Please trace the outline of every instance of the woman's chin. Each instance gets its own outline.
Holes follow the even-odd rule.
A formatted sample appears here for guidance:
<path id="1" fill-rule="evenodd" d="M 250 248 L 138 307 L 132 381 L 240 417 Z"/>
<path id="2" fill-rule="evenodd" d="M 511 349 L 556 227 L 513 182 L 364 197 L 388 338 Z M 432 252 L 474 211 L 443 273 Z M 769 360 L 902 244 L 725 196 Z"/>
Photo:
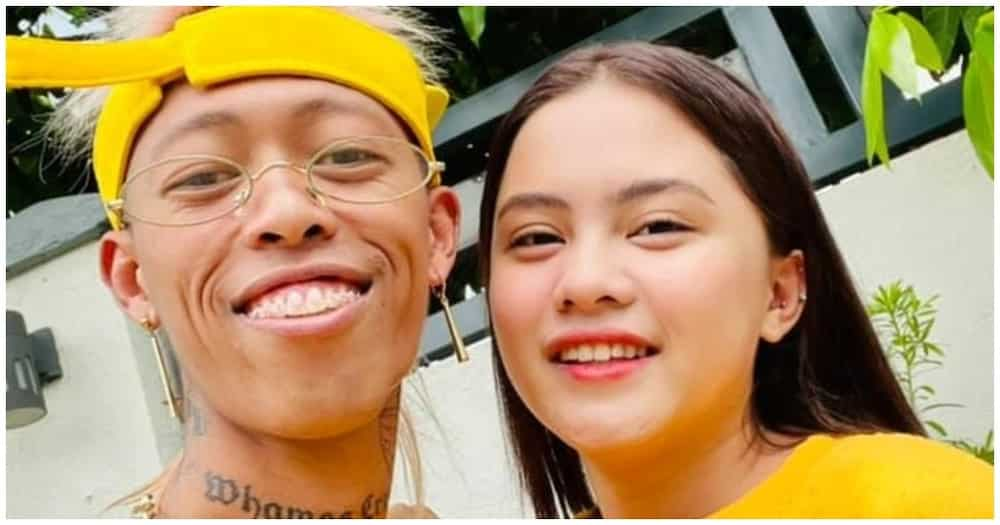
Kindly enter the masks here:
<path id="1" fill-rule="evenodd" d="M 549 427 L 557 431 L 557 435 L 571 447 L 584 455 L 596 454 L 600 455 L 618 450 L 628 450 L 648 442 L 653 437 L 658 426 L 650 424 L 650 419 L 648 415 L 624 413 L 619 410 L 617 414 L 594 412 L 587 414 L 580 413 L 571 420 L 565 419 Z"/>

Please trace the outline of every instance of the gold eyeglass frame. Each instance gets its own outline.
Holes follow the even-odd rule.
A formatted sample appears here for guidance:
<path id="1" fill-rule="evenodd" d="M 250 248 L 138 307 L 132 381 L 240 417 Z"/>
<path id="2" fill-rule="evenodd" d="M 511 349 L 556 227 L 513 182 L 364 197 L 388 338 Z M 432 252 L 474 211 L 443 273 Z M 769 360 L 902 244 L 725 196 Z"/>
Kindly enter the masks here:
<path id="1" fill-rule="evenodd" d="M 183 160 L 205 160 L 218 161 L 238 169 L 240 173 L 248 179 L 247 188 L 239 193 L 232 208 L 211 218 L 183 224 L 159 222 L 125 214 L 125 199 L 121 197 L 105 203 L 106 210 L 117 215 L 123 225 L 127 225 L 132 220 L 148 224 L 167 227 L 183 227 L 200 225 L 219 219 L 240 209 L 249 201 L 253 193 L 254 183 L 266 172 L 275 168 L 289 168 L 301 174 L 306 175 L 309 194 L 318 205 L 325 206 L 327 198 L 340 202 L 351 204 L 373 205 L 386 204 L 402 199 L 429 185 L 433 187 L 439 185 L 440 181 L 434 181 L 436 175 L 442 174 L 445 170 L 445 163 L 440 161 L 431 161 L 423 150 L 408 141 L 394 137 L 378 136 L 353 136 L 332 141 L 318 150 L 304 166 L 285 160 L 276 160 L 265 165 L 252 174 L 246 167 L 226 157 L 204 154 L 179 155 L 157 161 L 127 176 L 119 195 L 125 194 L 130 183 L 143 174 L 167 163 Z M 363 200 L 349 199 L 328 194 L 318 189 L 309 173 L 316 162 L 338 144 L 374 140 L 398 143 L 407 147 L 419 155 L 424 161 L 427 167 L 427 172 L 419 183 L 411 189 L 390 198 L 374 200 Z"/>

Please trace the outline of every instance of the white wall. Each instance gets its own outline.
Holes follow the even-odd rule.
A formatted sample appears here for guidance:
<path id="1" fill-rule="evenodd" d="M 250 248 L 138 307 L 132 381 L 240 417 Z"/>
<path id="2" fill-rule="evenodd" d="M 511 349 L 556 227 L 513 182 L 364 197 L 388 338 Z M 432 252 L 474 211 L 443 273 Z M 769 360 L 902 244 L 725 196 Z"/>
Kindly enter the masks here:
<path id="1" fill-rule="evenodd" d="M 171 436 L 164 436 L 165 409 L 150 414 L 143 396 L 155 396 L 159 386 L 154 365 L 142 361 L 148 352 L 141 339 L 130 341 L 126 324 L 97 277 L 97 243 L 91 243 L 7 281 L 7 307 L 23 313 L 30 331 L 45 325 L 54 328 L 65 376 L 44 388 L 49 414 L 36 424 L 7 432 L 7 517 L 90 517 L 115 498 L 145 482 L 160 470 L 160 456 Z M 867 296 L 878 285 L 901 277 L 923 295 L 940 294 L 940 312 L 934 333 L 947 352 L 944 369 L 928 376 L 941 401 L 963 403 L 966 408 L 940 411 L 936 418 L 958 437 L 981 439 L 993 421 L 993 185 L 978 164 L 964 131 L 942 139 L 894 160 L 892 174 L 879 167 L 820 193 L 820 202 L 860 287 Z M 508 464 L 495 395 L 488 341 L 471 346 L 471 361 L 461 365 L 449 358 L 420 371 L 432 411 L 410 402 L 419 436 L 429 504 L 443 517 L 518 517 L 526 514 Z M 408 501 L 398 468 L 393 501 Z M 446 433 L 437 432 L 430 413 L 434 413 Z"/>
<path id="2" fill-rule="evenodd" d="M 148 481 L 160 469 L 160 461 L 134 355 L 123 318 L 97 276 L 98 244 L 90 243 L 7 281 L 7 308 L 18 310 L 24 317 L 29 332 L 45 326 L 52 327 L 64 376 L 43 388 L 48 414 L 36 423 L 6 432 L 7 517 L 95 517 L 108 504 Z"/>
<path id="3" fill-rule="evenodd" d="M 900 278 L 924 298 L 940 293 L 938 319 L 930 338 L 941 342 L 945 352 L 944 367 L 923 377 L 937 392 L 936 401 L 962 403 L 966 408 L 940 410 L 929 413 L 957 437 L 982 441 L 993 424 L 993 303 L 993 212 L 993 184 L 977 159 L 964 130 L 925 145 L 891 161 L 892 171 L 879 167 L 819 192 L 821 206 L 858 286 L 867 298 L 880 286 Z"/>
<path id="4" fill-rule="evenodd" d="M 470 360 L 462 364 L 451 358 L 433 363 L 408 379 L 404 407 L 414 418 L 418 445 L 424 469 L 427 504 L 442 518 L 507 518 L 530 517 L 530 504 L 522 502 L 515 480 L 513 466 L 507 459 L 507 448 L 502 431 L 494 382 L 490 343 L 488 339 L 468 347 Z M 414 501 L 403 484 L 401 463 L 397 457 L 392 501 Z"/>

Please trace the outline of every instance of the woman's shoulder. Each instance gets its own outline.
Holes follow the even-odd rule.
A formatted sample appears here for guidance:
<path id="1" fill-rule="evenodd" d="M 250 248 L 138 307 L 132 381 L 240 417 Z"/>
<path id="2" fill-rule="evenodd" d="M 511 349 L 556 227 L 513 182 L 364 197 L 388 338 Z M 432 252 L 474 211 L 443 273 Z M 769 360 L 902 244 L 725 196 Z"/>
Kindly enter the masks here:
<path id="1" fill-rule="evenodd" d="M 990 465 L 950 445 L 922 436 L 912 434 L 892 433 L 880 433 L 870 434 L 853 434 L 845 436 L 813 436 L 829 439 L 831 444 L 830 451 L 839 454 L 869 456 L 873 455 L 887 458 L 908 458 L 914 455 L 920 455 L 927 459 L 941 458 L 951 460 L 959 458 L 969 458 L 989 467 Z"/>
<path id="2" fill-rule="evenodd" d="M 915 470 L 953 470 L 992 475 L 992 466 L 985 462 L 953 446 L 921 436 L 901 433 L 874 433 L 872 434 L 858 434 L 839 437 L 824 436 L 830 443 L 824 456 L 824 460 L 838 462 L 862 462 L 866 465 L 874 464 L 897 473 L 905 473 Z"/>
<path id="3" fill-rule="evenodd" d="M 826 442 L 822 453 L 817 455 L 809 476 L 813 482 L 826 485 L 868 507 L 871 513 L 888 517 L 993 517 L 993 466 L 955 447 L 920 436 L 891 433 L 876 433 L 837 437 L 817 436 L 806 441 Z"/>

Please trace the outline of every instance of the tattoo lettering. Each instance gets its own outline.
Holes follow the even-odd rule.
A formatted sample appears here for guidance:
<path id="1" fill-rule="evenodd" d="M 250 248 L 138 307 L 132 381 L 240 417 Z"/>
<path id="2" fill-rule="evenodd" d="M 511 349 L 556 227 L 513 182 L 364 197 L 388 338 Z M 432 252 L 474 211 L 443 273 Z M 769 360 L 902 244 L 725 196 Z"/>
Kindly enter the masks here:
<path id="1" fill-rule="evenodd" d="M 245 485 L 243 492 L 243 502 L 242 509 L 244 513 L 252 513 L 255 518 L 259 516 L 260 512 L 260 504 L 258 499 L 251 495 L 251 485 Z M 253 506 L 251 512 L 251 502 Z"/>
<path id="2" fill-rule="evenodd" d="M 397 429 L 399 413 L 400 399 L 400 390 L 398 387 L 390 398 L 379 417 L 379 431 L 380 445 L 387 471 L 391 476 L 395 455 L 395 447 L 397 436 Z"/>
<path id="3" fill-rule="evenodd" d="M 277 519 L 282 518 L 282 511 L 281 506 L 275 503 L 271 502 L 266 504 L 264 510 L 264 517 L 268 519 Z"/>
<path id="4" fill-rule="evenodd" d="M 209 501 L 228 506 L 239 500 L 237 507 L 249 517 L 256 518 L 278 519 L 285 518 L 297 519 L 310 518 L 374 518 L 386 516 L 387 507 L 387 494 L 377 498 L 374 494 L 370 494 L 361 502 L 359 511 L 345 510 L 338 512 L 321 512 L 296 507 L 275 502 L 262 501 L 258 497 L 253 495 L 253 485 L 245 484 L 241 489 L 234 480 L 225 478 L 212 472 L 206 472 L 206 491 L 205 496 Z"/>
<path id="5" fill-rule="evenodd" d="M 199 406 L 195 403 L 189 400 L 186 409 L 186 415 L 188 419 L 188 426 L 191 436 L 203 436 L 206 434 L 207 428 L 204 416 Z"/>
<path id="6" fill-rule="evenodd" d="M 206 475 L 206 491 L 205 495 L 208 500 L 214 502 L 218 502 L 227 505 L 231 504 L 238 498 L 239 490 L 234 481 L 222 477 L 208 472 Z"/>
<path id="7" fill-rule="evenodd" d="M 369 494 L 362 503 L 361 517 L 367 519 L 377 518 L 386 515 L 386 507 L 387 503 L 385 498 L 376 498 L 371 494 Z"/>

